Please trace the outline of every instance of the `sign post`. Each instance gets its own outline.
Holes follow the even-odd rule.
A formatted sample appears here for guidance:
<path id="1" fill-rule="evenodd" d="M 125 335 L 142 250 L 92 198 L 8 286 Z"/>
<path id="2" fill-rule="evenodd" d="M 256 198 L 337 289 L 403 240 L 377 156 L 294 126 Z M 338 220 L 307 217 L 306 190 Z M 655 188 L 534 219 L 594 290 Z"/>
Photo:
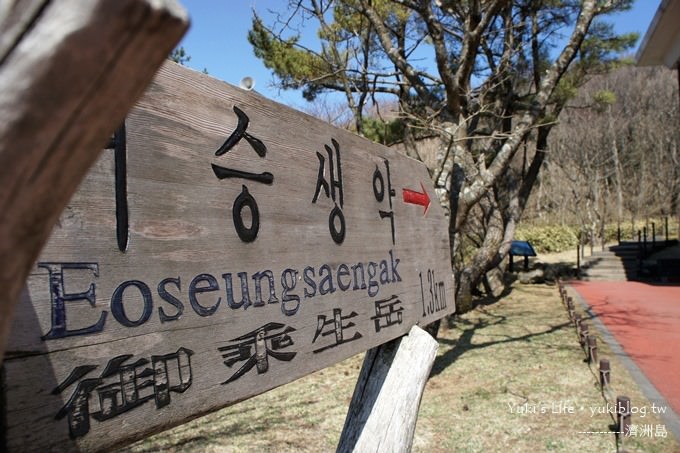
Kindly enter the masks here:
<path id="1" fill-rule="evenodd" d="M 166 63 L 70 201 L 28 278 L 10 335 L 4 366 L 6 445 L 10 450 L 101 450 L 125 444 L 268 390 L 408 333 L 412 326 L 428 324 L 455 311 L 446 220 L 433 191 L 424 165 L 365 139 L 173 63 Z"/>
<path id="2" fill-rule="evenodd" d="M 56 2 L 47 0 L 31 0 L 16 2 L 2 2 L 0 9 L 0 258 L 3 263 L 0 272 L 0 364 L 3 359 L 6 343 L 16 306 L 27 276 L 58 218 L 89 168 L 95 161 L 106 138 L 139 98 L 158 69 L 189 26 L 186 11 L 174 0 L 65 0 Z"/>

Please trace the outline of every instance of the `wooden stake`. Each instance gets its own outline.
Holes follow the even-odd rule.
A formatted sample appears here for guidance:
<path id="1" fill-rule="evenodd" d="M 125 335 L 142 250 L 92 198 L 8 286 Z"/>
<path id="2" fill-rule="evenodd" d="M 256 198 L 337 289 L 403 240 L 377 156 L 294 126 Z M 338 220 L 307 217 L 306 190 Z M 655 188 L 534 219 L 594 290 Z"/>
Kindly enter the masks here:
<path id="1" fill-rule="evenodd" d="M 600 378 L 600 382 L 602 389 L 610 384 L 611 374 L 611 368 L 610 363 L 608 359 L 601 359 L 599 367 Z"/>
<path id="2" fill-rule="evenodd" d="M 631 423 L 631 401 L 629 397 L 623 395 L 619 395 L 616 399 L 617 415 L 617 422 L 620 439 L 629 435 L 630 431 Z"/>
<path id="3" fill-rule="evenodd" d="M 414 326 L 408 335 L 392 341 L 367 352 L 347 415 L 337 452 L 372 451 L 407 452 L 411 450 L 419 406 L 424 388 L 436 355 L 438 343 L 421 328 Z"/>
<path id="4" fill-rule="evenodd" d="M 588 335 L 587 339 L 588 355 L 589 363 L 593 364 L 597 363 L 598 358 L 597 349 L 597 338 L 593 335 Z"/>

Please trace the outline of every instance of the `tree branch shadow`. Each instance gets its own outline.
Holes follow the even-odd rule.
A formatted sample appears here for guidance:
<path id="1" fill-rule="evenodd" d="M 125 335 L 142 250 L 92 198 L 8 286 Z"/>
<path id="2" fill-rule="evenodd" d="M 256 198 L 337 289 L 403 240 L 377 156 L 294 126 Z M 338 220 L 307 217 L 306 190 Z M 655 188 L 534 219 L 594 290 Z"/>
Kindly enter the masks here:
<path id="1" fill-rule="evenodd" d="M 482 308 L 477 308 L 483 311 L 485 315 L 495 318 L 494 320 L 481 319 L 477 321 L 472 321 L 465 319 L 459 319 L 455 321 L 458 326 L 467 326 L 457 340 L 439 339 L 440 344 L 449 345 L 454 346 L 436 359 L 429 377 L 433 377 L 441 373 L 461 356 L 469 351 L 482 349 L 497 345 L 521 342 L 527 342 L 533 339 L 548 335 L 563 329 L 572 327 L 572 324 L 568 321 L 553 326 L 540 332 L 533 332 L 514 336 L 512 335 L 506 335 L 504 339 L 490 341 L 474 344 L 472 340 L 477 332 L 482 329 L 501 324 L 507 321 L 507 317 L 493 314 L 488 312 Z"/>

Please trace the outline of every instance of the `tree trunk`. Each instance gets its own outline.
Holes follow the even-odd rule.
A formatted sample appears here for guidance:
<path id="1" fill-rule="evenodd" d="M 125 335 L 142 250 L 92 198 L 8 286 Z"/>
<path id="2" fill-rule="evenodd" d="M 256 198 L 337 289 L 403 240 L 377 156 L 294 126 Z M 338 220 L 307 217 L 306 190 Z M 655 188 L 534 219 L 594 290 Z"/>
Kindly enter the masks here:
<path id="1" fill-rule="evenodd" d="M 541 126 L 538 130 L 536 145 L 536 151 L 532 159 L 531 163 L 520 184 L 511 172 L 506 175 L 502 190 L 490 193 L 480 205 L 486 207 L 486 233 L 482 244 L 472 261 L 460 274 L 456 287 L 456 313 L 464 313 L 474 308 L 472 290 L 476 287 L 487 272 L 500 264 L 510 251 L 511 242 L 514 237 L 517 224 L 528 203 L 528 199 L 537 179 L 541 167 L 545 158 L 551 126 Z M 503 201 L 498 200 L 499 193 Z"/>
<path id="2" fill-rule="evenodd" d="M 501 248 L 505 235 L 505 226 L 496 200 L 489 193 L 479 204 L 485 207 L 484 217 L 486 229 L 483 241 L 469 265 L 467 265 L 461 274 L 457 289 L 456 308 L 458 313 L 464 313 L 474 308 L 472 296 L 472 291 L 480 282 L 485 273 L 495 265 L 500 262 L 507 252 L 503 253 Z"/>
<path id="3" fill-rule="evenodd" d="M 472 292 L 472 286 L 471 273 L 463 271 L 461 274 L 456 286 L 456 314 L 462 314 L 471 311 L 474 307 Z"/>

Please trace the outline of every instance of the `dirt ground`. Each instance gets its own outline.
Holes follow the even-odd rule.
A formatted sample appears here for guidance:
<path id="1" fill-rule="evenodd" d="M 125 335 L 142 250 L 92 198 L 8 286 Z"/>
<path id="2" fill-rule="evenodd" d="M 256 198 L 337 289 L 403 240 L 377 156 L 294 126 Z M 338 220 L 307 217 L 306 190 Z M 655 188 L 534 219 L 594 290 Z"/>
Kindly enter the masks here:
<path id="1" fill-rule="evenodd" d="M 555 286 L 543 284 L 523 285 L 515 282 L 510 291 L 498 300 L 486 300 L 474 311 L 451 320 L 440 329 L 438 355 L 422 399 L 413 447 L 414 452 L 488 452 L 507 451 L 616 452 L 617 448 L 633 452 L 678 452 L 680 446 L 653 411 L 650 403 L 604 343 L 600 341 L 600 357 L 610 358 L 612 371 L 612 391 L 601 392 L 597 368 L 588 364 Z M 335 451 L 363 356 L 358 355 L 336 365 L 279 388 L 140 442 L 124 451 L 137 452 L 164 451 L 185 452 Z M 639 428 L 634 436 L 623 437 L 623 446 L 612 431 L 616 430 L 613 406 L 615 395 L 627 395 L 638 412 L 631 422 Z M 571 260 L 568 255 L 549 258 L 557 262 Z"/>

